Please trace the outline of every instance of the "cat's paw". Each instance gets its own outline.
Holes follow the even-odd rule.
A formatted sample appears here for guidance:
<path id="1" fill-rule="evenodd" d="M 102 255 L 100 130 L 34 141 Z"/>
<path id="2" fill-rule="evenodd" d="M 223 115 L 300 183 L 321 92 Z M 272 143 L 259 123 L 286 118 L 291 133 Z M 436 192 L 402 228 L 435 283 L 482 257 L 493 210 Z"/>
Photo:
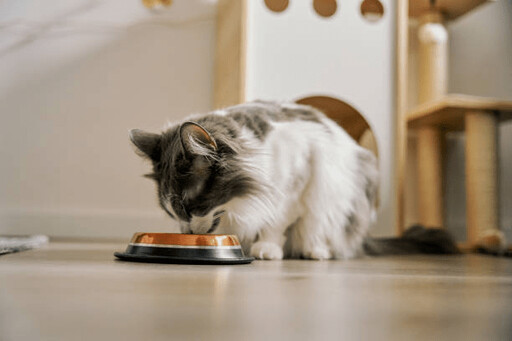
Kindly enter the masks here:
<path id="1" fill-rule="evenodd" d="M 332 255 L 328 248 L 319 247 L 318 248 L 314 248 L 311 252 L 308 252 L 304 254 L 305 258 L 316 260 L 327 260 L 332 258 Z"/>
<path id="2" fill-rule="evenodd" d="M 283 258 L 283 251 L 281 247 L 274 243 L 261 241 L 252 245 L 250 252 L 251 256 L 252 256 L 258 259 L 273 260 L 279 260 Z"/>

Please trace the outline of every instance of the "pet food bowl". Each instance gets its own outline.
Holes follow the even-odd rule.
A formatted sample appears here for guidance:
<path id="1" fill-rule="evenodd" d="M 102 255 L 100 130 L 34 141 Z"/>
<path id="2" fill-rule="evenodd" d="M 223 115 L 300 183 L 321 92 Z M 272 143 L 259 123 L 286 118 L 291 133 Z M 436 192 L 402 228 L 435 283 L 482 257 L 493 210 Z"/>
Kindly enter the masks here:
<path id="1" fill-rule="evenodd" d="M 125 252 L 115 252 L 114 255 L 121 260 L 141 262 L 174 263 L 201 264 L 244 264 L 252 262 L 254 258 L 250 257 L 245 257 L 238 238 L 234 235 L 187 234 L 169 233 L 135 233 L 132 238 Z"/>

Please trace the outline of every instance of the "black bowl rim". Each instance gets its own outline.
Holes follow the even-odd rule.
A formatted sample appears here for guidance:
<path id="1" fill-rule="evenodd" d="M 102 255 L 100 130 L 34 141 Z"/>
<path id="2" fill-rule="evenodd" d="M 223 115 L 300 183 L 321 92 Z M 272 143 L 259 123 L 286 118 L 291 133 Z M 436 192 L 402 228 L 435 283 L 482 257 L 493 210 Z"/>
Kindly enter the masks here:
<path id="1" fill-rule="evenodd" d="M 182 264 L 206 264 L 217 265 L 240 264 L 247 264 L 251 263 L 255 259 L 252 257 L 245 257 L 224 259 L 218 258 L 209 258 L 187 257 L 156 256 L 150 255 L 137 255 L 124 252 L 115 252 L 114 256 L 123 261 L 154 263 Z"/>

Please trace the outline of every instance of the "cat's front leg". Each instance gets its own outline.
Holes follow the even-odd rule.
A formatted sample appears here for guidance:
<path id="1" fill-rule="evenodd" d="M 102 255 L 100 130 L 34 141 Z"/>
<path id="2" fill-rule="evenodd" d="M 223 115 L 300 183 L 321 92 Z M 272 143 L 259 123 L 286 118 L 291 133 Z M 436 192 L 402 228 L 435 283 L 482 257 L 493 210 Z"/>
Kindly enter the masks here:
<path id="1" fill-rule="evenodd" d="M 283 246 L 285 241 L 284 232 L 279 229 L 264 229 L 259 233 L 257 242 L 252 245 L 250 251 L 250 255 L 258 259 L 271 260 L 279 260 L 283 258 Z"/>
<path id="2" fill-rule="evenodd" d="M 322 234 L 322 230 L 329 230 L 329 226 L 324 228 L 318 223 L 321 221 L 320 217 L 315 216 L 315 212 L 310 212 L 299 220 L 298 220 L 291 231 L 292 232 L 291 237 L 292 242 L 291 245 L 291 256 L 295 258 L 303 258 L 317 260 L 327 260 L 333 258 L 333 254 L 328 244 L 326 239 Z"/>

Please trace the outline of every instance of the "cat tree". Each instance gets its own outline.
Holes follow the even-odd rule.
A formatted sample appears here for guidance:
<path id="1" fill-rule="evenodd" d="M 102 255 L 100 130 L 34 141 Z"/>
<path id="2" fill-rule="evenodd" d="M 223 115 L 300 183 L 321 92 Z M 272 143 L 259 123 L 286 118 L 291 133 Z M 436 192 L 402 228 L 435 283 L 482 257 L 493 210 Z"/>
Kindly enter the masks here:
<path id="1" fill-rule="evenodd" d="M 406 137 L 408 131 L 414 131 L 418 139 L 418 176 L 419 222 L 427 226 L 443 227 L 443 176 L 442 172 L 443 136 L 446 131 L 464 130 L 466 135 L 467 223 L 469 245 L 477 245 L 486 234 L 489 243 L 495 242 L 498 235 L 497 189 L 497 123 L 512 116 L 512 102 L 461 95 L 447 95 L 448 34 L 444 26 L 445 22 L 460 17 L 482 4 L 487 0 L 348 0 L 341 2 L 330 0 L 264 0 L 259 1 L 219 0 L 218 7 L 214 95 L 215 106 L 220 107 L 260 98 L 292 99 L 318 107 L 335 119 L 351 133 L 356 140 L 366 139 L 372 129 L 379 149 L 382 176 L 381 201 L 383 205 L 379 223 L 390 226 L 395 225 L 399 234 L 404 228 L 404 192 Z M 419 21 L 419 49 L 418 92 L 419 104 L 411 110 L 407 109 L 408 47 L 409 18 Z M 350 117 L 360 117 L 351 122 Z"/>
<path id="2" fill-rule="evenodd" d="M 456 19 L 486 2 L 486 0 L 418 0 L 409 2 L 409 15 L 419 21 L 418 36 L 419 46 L 418 67 L 418 95 L 419 105 L 407 113 L 407 123 L 410 130 L 416 132 L 417 140 L 418 195 L 420 222 L 426 226 L 437 227 L 444 227 L 443 210 L 443 140 L 445 132 L 454 131 L 464 131 L 466 140 L 465 150 L 466 164 L 466 199 L 468 247 L 483 245 L 495 248 L 500 242 L 498 215 L 497 126 L 501 121 L 512 118 L 512 102 L 480 97 L 447 94 L 448 52 L 448 33 L 444 26 L 446 22 Z"/>

